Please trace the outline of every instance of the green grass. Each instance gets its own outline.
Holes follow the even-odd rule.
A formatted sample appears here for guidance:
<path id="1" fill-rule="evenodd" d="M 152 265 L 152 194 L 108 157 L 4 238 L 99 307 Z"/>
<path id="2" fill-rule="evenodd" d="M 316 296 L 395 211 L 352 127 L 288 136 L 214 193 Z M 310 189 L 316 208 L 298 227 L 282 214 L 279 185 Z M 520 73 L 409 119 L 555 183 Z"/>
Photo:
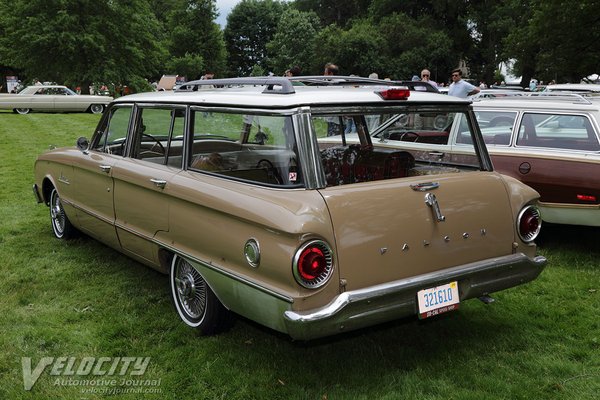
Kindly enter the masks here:
<path id="1" fill-rule="evenodd" d="M 90 137 L 99 117 L 87 114 L 32 114 L 24 116 L 0 112 L 0 175 L 3 185 L 0 196 L 0 399 L 95 399 L 104 397 L 134 399 L 440 399 L 597 399 L 600 392 L 600 229 L 552 226 L 544 229 L 539 252 L 549 258 L 549 265 L 537 281 L 493 295 L 497 301 L 489 306 L 475 300 L 464 302 L 458 312 L 428 321 L 404 320 L 318 341 L 301 343 L 240 318 L 230 331 L 215 337 L 200 337 L 179 321 L 169 298 L 167 278 L 86 237 L 65 243 L 52 237 L 47 207 L 35 203 L 31 190 L 34 157 L 51 145 L 74 145 L 78 136 Z M 54 384 L 66 376 L 52 376 L 46 368 L 31 391 L 24 391 L 21 357 L 31 357 L 34 367 L 41 357 L 72 357 L 133 356 L 152 357 L 143 379 L 160 380 L 159 394 L 132 394 L 111 395 L 81 393 L 81 387 L 62 387 Z"/>

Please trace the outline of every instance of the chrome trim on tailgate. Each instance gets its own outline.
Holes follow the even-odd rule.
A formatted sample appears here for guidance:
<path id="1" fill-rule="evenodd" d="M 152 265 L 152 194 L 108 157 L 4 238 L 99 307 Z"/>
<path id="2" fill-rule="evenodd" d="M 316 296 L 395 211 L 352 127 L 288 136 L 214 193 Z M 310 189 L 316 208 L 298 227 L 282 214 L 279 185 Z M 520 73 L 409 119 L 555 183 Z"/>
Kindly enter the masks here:
<path id="1" fill-rule="evenodd" d="M 287 311 L 283 313 L 289 335 L 295 339 L 313 339 L 417 314 L 416 294 L 419 290 L 440 285 L 453 281 L 458 281 L 460 297 L 461 301 L 508 288 L 533 280 L 541 273 L 547 261 L 545 257 L 539 256 L 532 259 L 521 253 L 481 261 L 392 282 L 352 291 L 342 293 L 326 306 L 320 308 L 303 312 Z"/>

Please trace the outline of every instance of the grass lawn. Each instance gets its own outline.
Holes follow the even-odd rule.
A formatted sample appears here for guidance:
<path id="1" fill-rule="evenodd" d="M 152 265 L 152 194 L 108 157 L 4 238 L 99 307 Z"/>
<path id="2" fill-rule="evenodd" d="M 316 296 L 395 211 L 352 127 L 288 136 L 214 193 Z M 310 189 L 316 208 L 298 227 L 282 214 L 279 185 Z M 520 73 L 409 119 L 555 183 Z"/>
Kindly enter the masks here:
<path id="1" fill-rule="evenodd" d="M 47 207 L 35 203 L 31 189 L 35 156 L 52 145 L 74 145 L 78 136 L 91 136 L 99 117 L 91 114 L 31 114 L 23 116 L 0 111 L 0 175 L 3 186 L 0 193 L 0 399 L 94 399 L 106 397 L 132 399 L 456 399 L 599 399 L 600 391 L 600 229 L 553 226 L 544 226 L 539 252 L 549 258 L 549 265 L 537 281 L 493 295 L 496 301 L 488 306 L 476 300 L 464 302 L 459 311 L 425 322 L 409 319 L 304 344 L 240 318 L 229 332 L 213 337 L 202 337 L 180 322 L 172 305 L 166 277 L 135 262 L 87 237 L 64 243 L 53 238 Z M 73 357 L 78 363 L 86 357 L 151 357 L 146 372 L 140 376 L 115 376 L 117 384 L 92 386 L 76 380 L 102 378 L 102 376 L 54 375 L 50 366 L 44 370 L 31 390 L 25 391 L 22 363 L 23 358 L 31 357 L 32 371 L 43 357 Z M 106 389 L 122 392 L 113 395 L 100 393 Z"/>

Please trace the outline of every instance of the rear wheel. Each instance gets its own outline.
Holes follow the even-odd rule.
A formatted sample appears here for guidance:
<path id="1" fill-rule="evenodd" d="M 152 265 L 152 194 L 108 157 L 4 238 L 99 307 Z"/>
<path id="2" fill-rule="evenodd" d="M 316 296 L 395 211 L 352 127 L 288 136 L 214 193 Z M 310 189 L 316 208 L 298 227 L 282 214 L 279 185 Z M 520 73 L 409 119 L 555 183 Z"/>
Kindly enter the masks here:
<path id="1" fill-rule="evenodd" d="M 196 268 L 193 267 L 190 262 L 179 256 L 174 256 L 171 264 L 170 277 L 169 276 L 172 297 L 177 311 L 181 319 L 189 326 L 199 329 L 203 334 L 210 335 L 220 332 L 229 327 L 231 320 L 230 312 L 222 305 L 203 277 Z"/>
<path id="2" fill-rule="evenodd" d="M 53 187 L 50 197 L 50 211 L 51 223 L 54 235 L 59 239 L 69 239 L 76 235 L 76 229 L 72 225 L 65 212 L 59 195 L 56 189 Z"/>
<path id="3" fill-rule="evenodd" d="M 19 114 L 23 115 L 28 114 L 31 110 L 32 109 L 26 108 L 15 108 L 14 111 Z"/>
<path id="4" fill-rule="evenodd" d="M 100 104 L 92 104 L 90 107 L 90 112 L 94 114 L 98 114 L 102 113 L 104 109 L 104 105 Z"/>

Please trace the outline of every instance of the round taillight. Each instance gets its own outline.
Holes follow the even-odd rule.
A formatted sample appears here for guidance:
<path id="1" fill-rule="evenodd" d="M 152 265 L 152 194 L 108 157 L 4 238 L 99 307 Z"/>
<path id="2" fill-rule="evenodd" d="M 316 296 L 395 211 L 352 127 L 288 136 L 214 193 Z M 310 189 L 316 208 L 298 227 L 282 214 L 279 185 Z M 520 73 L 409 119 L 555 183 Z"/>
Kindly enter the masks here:
<path id="1" fill-rule="evenodd" d="M 519 235 L 522 240 L 527 243 L 533 241 L 538 235 L 541 229 L 542 223 L 541 214 L 538 208 L 534 206 L 530 205 L 521 210 L 518 217 L 517 222 L 517 226 Z"/>
<path id="2" fill-rule="evenodd" d="M 325 242 L 318 240 L 313 240 L 302 245 L 297 251 L 294 257 L 293 264 L 293 273 L 296 280 L 303 287 L 312 289 L 320 287 L 324 285 L 332 275 L 333 269 L 333 260 L 331 248 Z"/>

